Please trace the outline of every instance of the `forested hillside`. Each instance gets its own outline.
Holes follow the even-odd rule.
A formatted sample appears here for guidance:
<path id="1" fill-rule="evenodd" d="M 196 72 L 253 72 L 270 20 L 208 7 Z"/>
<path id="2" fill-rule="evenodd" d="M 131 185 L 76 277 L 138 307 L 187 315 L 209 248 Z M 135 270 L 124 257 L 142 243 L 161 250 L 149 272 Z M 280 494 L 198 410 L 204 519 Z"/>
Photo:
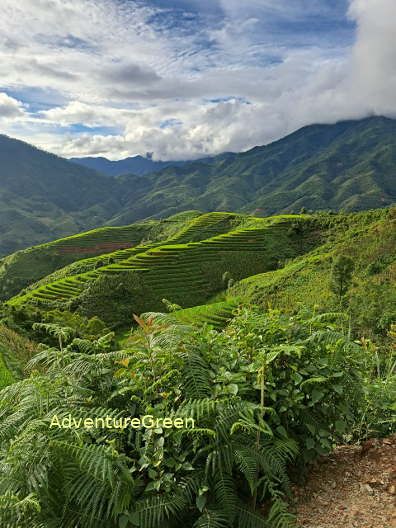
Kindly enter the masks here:
<path id="1" fill-rule="evenodd" d="M 346 121 L 331 125 L 311 125 L 267 146 L 257 147 L 244 153 L 215 157 L 211 163 L 195 163 L 182 167 L 168 168 L 150 177 L 151 190 L 147 187 L 119 212 L 109 224 L 114 225 L 125 224 L 150 215 L 168 216 L 182 209 L 188 209 L 237 211 L 262 216 L 283 213 L 298 212 L 303 207 L 314 210 L 332 209 L 336 210 L 355 211 L 386 206 L 396 202 L 396 120 L 379 117 L 374 117 L 356 121 Z"/>
<path id="2" fill-rule="evenodd" d="M 23 142 L 4 136 L 0 136 L 0 256 L 11 253 L 20 248 L 27 247 L 63 236 L 67 236 L 91 227 L 96 227 L 102 223 L 103 219 L 115 213 L 120 206 L 112 186 L 107 178 L 99 173 L 33 147 Z"/>
<path id="3" fill-rule="evenodd" d="M 19 249 L 91 229 L 101 225 L 122 226 L 146 219 L 165 218 L 185 210 L 238 212 L 258 216 L 299 212 L 303 207 L 309 210 L 328 209 L 354 211 L 383 207 L 395 202 L 396 121 L 388 118 L 374 117 L 356 121 L 348 121 L 330 125 L 311 125 L 269 145 L 255 148 L 240 154 L 224 154 L 208 160 L 192 162 L 179 167 L 168 167 L 157 172 L 143 175 L 124 175 L 112 178 L 4 136 L 0 136 L 0 255 L 9 254 Z"/>

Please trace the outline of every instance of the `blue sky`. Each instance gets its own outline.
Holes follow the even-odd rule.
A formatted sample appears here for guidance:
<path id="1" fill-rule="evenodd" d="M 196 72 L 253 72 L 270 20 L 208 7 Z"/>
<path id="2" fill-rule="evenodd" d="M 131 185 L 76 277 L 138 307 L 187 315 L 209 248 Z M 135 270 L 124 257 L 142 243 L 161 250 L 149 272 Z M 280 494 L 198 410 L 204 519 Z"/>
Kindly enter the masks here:
<path id="1" fill-rule="evenodd" d="M 396 3 L 392 0 L 205 0 L 20 0 L 2 0 L 2 16 L 0 22 L 0 131 L 67 157 L 95 155 L 116 159 L 151 151 L 156 159 L 190 159 L 227 151 L 242 151 L 274 140 L 306 124 L 358 117 L 373 113 L 394 114 L 396 86 L 393 76 L 395 61 Z"/>

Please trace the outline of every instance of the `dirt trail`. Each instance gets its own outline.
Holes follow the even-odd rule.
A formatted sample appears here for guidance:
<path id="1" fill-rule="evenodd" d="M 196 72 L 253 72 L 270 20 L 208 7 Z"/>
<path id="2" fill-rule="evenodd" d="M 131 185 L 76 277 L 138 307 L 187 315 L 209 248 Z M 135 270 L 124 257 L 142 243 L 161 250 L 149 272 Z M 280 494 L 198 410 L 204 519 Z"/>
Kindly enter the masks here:
<path id="1" fill-rule="evenodd" d="M 294 489 L 297 501 L 297 514 L 298 526 L 302 528 L 396 528 L 396 435 L 386 439 L 375 439 L 365 442 L 361 447 L 351 446 L 340 446 L 330 455 L 323 458 L 311 472 L 305 487 Z"/>

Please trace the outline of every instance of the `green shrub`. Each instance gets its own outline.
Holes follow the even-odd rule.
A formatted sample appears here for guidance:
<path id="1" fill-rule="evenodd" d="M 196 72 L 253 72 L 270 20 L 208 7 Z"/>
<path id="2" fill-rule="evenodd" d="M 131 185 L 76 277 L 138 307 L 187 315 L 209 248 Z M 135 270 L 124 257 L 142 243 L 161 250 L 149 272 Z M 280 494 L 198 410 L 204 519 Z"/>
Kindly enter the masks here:
<path id="1" fill-rule="evenodd" d="M 340 314 L 316 315 L 306 311 L 290 318 L 274 310 L 268 313 L 244 308 L 221 333 L 206 326 L 197 329 L 179 322 L 174 314 L 150 314 L 143 318 L 135 317 L 139 327 L 126 343 L 126 350 L 112 351 L 113 333 L 96 340 L 74 338 L 65 328 L 61 351 L 44 347 L 30 362 L 31 378 L 4 388 L 0 395 L 0 426 L 3 436 L 0 469 L 1 497 L 0 522 L 31 526 L 49 525 L 78 528 L 118 528 L 125 526 L 148 528 L 167 528 L 207 526 L 214 520 L 217 528 L 247 528 L 253 526 L 284 528 L 295 527 L 293 516 L 288 511 L 290 496 L 288 473 L 292 464 L 300 468 L 331 449 L 335 442 L 344 439 L 358 416 L 363 392 L 364 368 L 371 367 L 369 351 L 363 346 L 348 340 L 339 328 Z M 141 429 L 80 427 L 76 429 L 49 427 L 55 414 L 59 417 L 140 417 L 146 415 L 194 418 L 195 428 L 181 430 L 161 427 Z M 46 327 L 58 335 L 63 329 L 53 324 Z"/>

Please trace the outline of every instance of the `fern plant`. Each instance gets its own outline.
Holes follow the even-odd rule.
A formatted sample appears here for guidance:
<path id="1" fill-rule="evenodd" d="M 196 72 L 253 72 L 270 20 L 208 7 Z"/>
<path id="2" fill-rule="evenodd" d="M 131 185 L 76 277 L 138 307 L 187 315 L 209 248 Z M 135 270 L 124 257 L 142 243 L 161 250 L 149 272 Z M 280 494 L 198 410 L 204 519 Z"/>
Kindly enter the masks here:
<path id="1" fill-rule="evenodd" d="M 172 314 L 150 314 L 135 318 L 138 324 L 123 350 L 115 350 L 112 333 L 93 340 L 76 337 L 66 329 L 50 327 L 44 329 L 62 337 L 58 347 L 42 347 L 26 366 L 29 377 L 8 386 L 0 392 L 0 522 L 1 526 L 61 528 L 203 528 L 292 528 L 296 523 L 289 511 L 290 493 L 289 473 L 292 465 L 306 463 L 330 449 L 333 442 L 342 435 L 345 425 L 338 417 L 342 414 L 348 421 L 356 398 L 352 393 L 358 385 L 361 365 L 361 346 L 348 340 L 337 326 L 335 316 L 322 317 L 307 314 L 289 318 L 275 312 L 264 314 L 250 309 L 241 311 L 221 333 L 206 326 L 198 328 L 180 323 Z M 140 428 L 125 427 L 103 428 L 84 424 L 90 417 L 119 419 L 146 416 L 194 419 L 194 427 L 174 428 L 159 426 Z M 80 425 L 64 428 L 54 424 L 54 415 L 60 424 L 70 416 L 80 418 Z"/>

